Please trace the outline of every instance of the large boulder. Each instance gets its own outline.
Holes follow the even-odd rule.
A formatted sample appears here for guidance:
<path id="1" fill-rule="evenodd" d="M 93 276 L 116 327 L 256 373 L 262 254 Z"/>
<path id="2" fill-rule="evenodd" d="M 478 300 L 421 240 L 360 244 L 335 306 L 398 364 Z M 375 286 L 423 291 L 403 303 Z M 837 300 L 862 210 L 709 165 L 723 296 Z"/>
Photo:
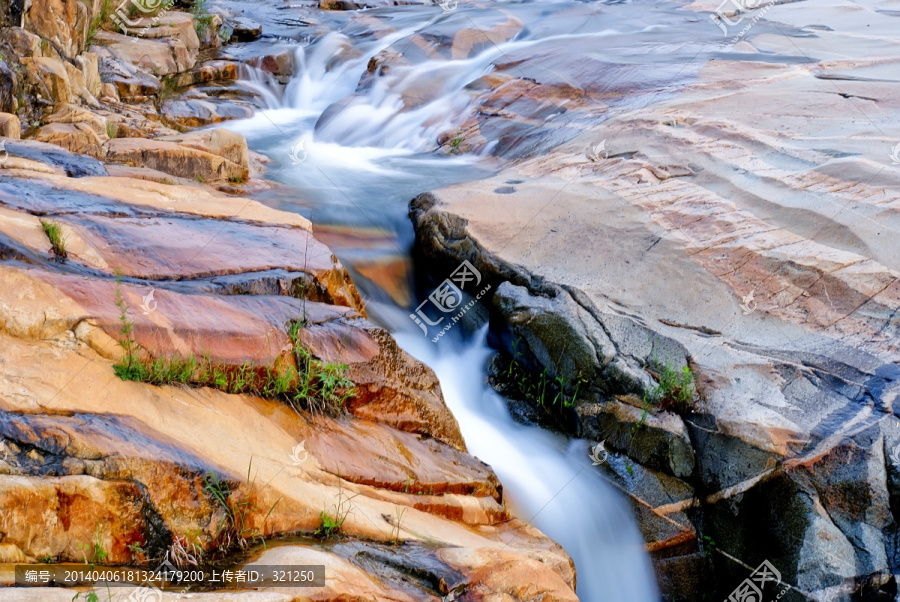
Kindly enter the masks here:
<path id="1" fill-rule="evenodd" d="M 6 113 L 0 113 L 0 137 L 17 139 L 20 137 L 21 129 L 21 125 L 18 118 L 14 114 Z"/>
<path id="2" fill-rule="evenodd" d="M 88 4 L 80 0 L 32 0 L 27 6 L 24 16 L 24 25 L 25 29 L 55 45 L 63 54 L 69 57 L 75 57 L 83 51 L 94 14 L 94 3 Z"/>
<path id="3" fill-rule="evenodd" d="M 52 123 L 42 126 L 32 135 L 32 139 L 58 146 L 73 152 L 88 155 L 101 160 L 105 158 L 105 153 L 102 140 L 88 124 L 81 122 L 76 123 Z"/>
<path id="4" fill-rule="evenodd" d="M 68 103 L 72 98 L 71 85 L 66 64 L 55 58 L 38 57 L 21 59 L 26 71 L 27 82 L 32 90 L 32 94 L 52 104 L 59 103 Z"/>
<path id="5" fill-rule="evenodd" d="M 117 162 L 159 170 L 179 177 L 194 178 L 200 181 L 230 179 L 241 181 L 246 180 L 249 174 L 248 168 L 214 154 L 165 140 L 152 140 L 140 138 L 121 138 L 109 140 L 106 145 L 108 161 Z"/>
<path id="6" fill-rule="evenodd" d="M 197 59 L 198 47 L 193 45 L 196 40 L 196 36 L 187 42 L 193 46 L 191 48 L 184 41 L 176 37 L 153 39 L 140 38 L 107 31 L 100 31 L 94 37 L 94 44 L 92 48 L 99 56 L 118 60 L 154 76 L 163 76 L 189 70 L 193 67 Z"/>
<path id="7" fill-rule="evenodd" d="M 128 101 L 143 100 L 150 96 L 157 95 L 160 89 L 160 83 L 157 78 L 123 61 L 104 56 L 98 53 L 98 61 L 101 84 L 110 84 L 115 87 L 116 94 L 121 100 Z"/>
<path id="8" fill-rule="evenodd" d="M 175 142 L 181 146 L 198 150 L 221 157 L 241 167 L 249 168 L 249 153 L 245 137 L 241 135 L 222 128 L 209 129 L 171 136 L 160 137 L 159 139 Z"/>

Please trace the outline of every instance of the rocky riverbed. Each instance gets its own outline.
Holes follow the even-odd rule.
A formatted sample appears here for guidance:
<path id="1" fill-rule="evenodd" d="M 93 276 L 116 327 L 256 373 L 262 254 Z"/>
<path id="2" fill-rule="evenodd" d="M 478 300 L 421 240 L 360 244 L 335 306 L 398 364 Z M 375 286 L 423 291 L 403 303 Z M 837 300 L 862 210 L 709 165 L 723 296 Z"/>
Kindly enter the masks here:
<path id="1" fill-rule="evenodd" d="M 444 346 L 488 323 L 495 356 L 484 378 L 505 397 L 517 422 L 556 433 L 629 504 L 656 574 L 624 573 L 613 590 L 638 600 L 657 587 L 663 600 L 722 600 L 763 567 L 778 576 L 749 583 L 782 600 L 894 600 L 900 431 L 893 403 L 900 391 L 898 250 L 900 13 L 886 0 L 748 3 L 421 3 L 283 2 L 104 3 L 99 0 L 0 0 L 0 584 L 0 600 L 67 600 L 107 592 L 100 587 L 23 587 L 14 566 L 223 567 L 325 565 L 324 587 L 115 589 L 118 597 L 280 600 L 600 600 L 577 585 L 575 556 L 529 523 L 490 466 L 472 454 L 432 369 L 399 347 L 391 331 L 411 312 L 465 261 L 488 288 Z M 313 161 L 342 154 L 384 178 L 373 191 Z M 291 141 L 288 95 L 294 94 L 313 135 Z M 432 161 L 413 168 L 375 162 L 385 147 Z M 392 216 L 406 217 L 416 243 L 408 257 L 402 232 L 387 232 Z M 402 175 L 425 168 L 436 173 L 428 185 Z M 309 93 L 333 74 L 332 99 Z M 252 142 L 268 127 L 277 141 Z"/>

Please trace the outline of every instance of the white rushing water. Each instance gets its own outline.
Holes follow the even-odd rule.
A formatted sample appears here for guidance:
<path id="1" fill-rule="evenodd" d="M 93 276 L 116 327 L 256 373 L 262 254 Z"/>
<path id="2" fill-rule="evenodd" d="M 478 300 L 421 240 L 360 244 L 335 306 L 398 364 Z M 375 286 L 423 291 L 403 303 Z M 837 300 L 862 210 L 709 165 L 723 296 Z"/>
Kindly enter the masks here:
<path id="1" fill-rule="evenodd" d="M 429 16 L 420 24 L 377 39 L 352 41 L 342 33 L 327 33 L 311 45 L 295 49 L 295 74 L 283 90 L 259 70 L 247 74 L 242 84 L 257 91 L 267 107 L 250 119 L 225 125 L 245 135 L 252 149 L 272 157 L 269 175 L 300 191 L 299 197 L 316 197 L 320 216 L 327 214 L 330 221 L 361 225 L 367 210 L 390 216 L 396 230 L 412 230 L 405 213 L 407 202 L 417 193 L 472 177 L 474 157 L 435 156 L 436 136 L 459 126 L 472 111 L 467 85 L 493 70 L 493 62 L 502 54 L 537 42 L 533 40 L 514 40 L 461 60 L 424 59 L 418 64 L 393 66 L 363 91 L 356 91 L 370 58 L 438 18 Z M 627 502 L 589 463 L 586 441 L 570 441 L 543 430 L 514 422 L 503 400 L 485 384 L 486 363 L 491 353 L 485 342 L 485 328 L 469 342 L 446 336 L 435 346 L 409 323 L 392 329 L 401 346 L 433 368 L 439 378 L 446 401 L 459 423 L 470 451 L 493 468 L 503 484 L 505 497 L 518 517 L 534 525 L 565 548 L 576 563 L 579 598 L 589 602 L 648 602 L 659 600 L 648 556 Z M 286 207 L 303 212 L 308 205 Z M 398 313 L 407 314 L 394 307 L 383 314 Z M 397 239 L 410 241 L 409 231 Z"/>
<path id="2" fill-rule="evenodd" d="M 621 495 L 600 477 L 588 458 L 586 441 L 567 441 L 539 428 L 523 426 L 513 420 L 503 399 L 483 382 L 487 361 L 493 352 L 486 346 L 486 326 L 471 342 L 443 341 L 437 346 L 418 332 L 395 332 L 394 337 L 405 350 L 431 367 L 438 376 L 446 402 L 457 419 L 470 452 L 493 468 L 503 485 L 505 497 L 519 517 L 529 522 L 563 546 L 575 561 L 577 573 L 577 594 L 585 602 L 645 602 L 659 600 L 650 563 L 630 509 Z"/>

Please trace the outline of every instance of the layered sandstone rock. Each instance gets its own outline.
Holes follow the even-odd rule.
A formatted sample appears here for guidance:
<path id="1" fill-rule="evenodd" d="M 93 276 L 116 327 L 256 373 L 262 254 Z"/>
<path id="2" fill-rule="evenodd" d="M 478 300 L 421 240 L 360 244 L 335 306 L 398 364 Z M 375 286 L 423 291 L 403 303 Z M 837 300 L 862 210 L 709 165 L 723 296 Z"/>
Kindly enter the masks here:
<path id="1" fill-rule="evenodd" d="M 272 548 L 253 562 L 315 562 L 327 566 L 328 580 L 316 599 L 428 600 L 469 590 L 485 596 L 574 600 L 574 569 L 563 549 L 510 515 L 494 472 L 465 452 L 465 444 L 430 369 L 400 350 L 387 332 L 364 320 L 362 302 L 345 269 L 299 215 L 273 210 L 249 199 L 219 195 L 202 187 L 127 177 L 148 168 L 117 168 L 113 177 L 96 161 L 44 143 L 10 141 L 9 156 L 0 166 L 0 365 L 0 503 L 4 506 L 2 559 L 14 561 L 98 561 L 139 564 L 163 557 L 176 541 L 214 551 L 227 515 L 207 490 L 211 475 L 220 480 L 232 502 L 253 504 L 244 524 L 258 535 L 311 534 L 320 526 L 322 512 L 344 504 L 349 510 L 338 540 L 325 545 L 307 537 L 307 543 Z M 136 341 L 153 357 L 195 354 L 221 365 L 277 362 L 291 346 L 288 324 L 303 320 L 298 341 L 321 361 L 343 363 L 358 392 L 341 418 L 314 417 L 286 403 L 203 388 L 151 385 L 118 379 L 112 365 L 122 354 L 119 291 Z M 170 146 L 238 165 L 248 162 L 244 139 L 211 131 L 151 143 L 153 149 Z M 272 588 L 268 591 L 191 594 L 203 599 L 290 599 L 308 592 Z M 69 255 L 63 264 L 51 256 L 41 220 L 58 223 Z M 64 108 L 46 128 L 79 124 L 95 134 L 103 122 Z M 41 588 L 40 600 L 71 599 L 73 591 Z M 394 581 L 397 575 L 419 575 L 402 587 Z M 106 144 L 120 152 L 128 146 L 113 138 Z M 33 590 L 15 590 L 16 599 L 29 599 Z"/>

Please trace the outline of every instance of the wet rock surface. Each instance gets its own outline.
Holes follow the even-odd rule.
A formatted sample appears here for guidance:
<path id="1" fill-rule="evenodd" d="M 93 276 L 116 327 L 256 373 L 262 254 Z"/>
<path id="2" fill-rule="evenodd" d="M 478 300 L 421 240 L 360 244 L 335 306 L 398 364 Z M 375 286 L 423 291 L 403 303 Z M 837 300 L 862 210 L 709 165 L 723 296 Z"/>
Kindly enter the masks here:
<path id="1" fill-rule="evenodd" d="M 571 560 L 562 548 L 511 514 L 493 470 L 470 455 L 432 370 L 400 349 L 387 331 L 366 320 L 365 306 L 348 272 L 303 216 L 266 207 L 252 198 L 265 162 L 249 151 L 243 136 L 225 130 L 193 128 L 253 114 L 259 98 L 234 84 L 243 74 L 241 63 L 210 55 L 226 40 L 254 40 L 268 27 L 238 14 L 211 15 L 199 30 L 192 15 L 174 10 L 137 19 L 127 33 L 98 19 L 98 6 L 42 1 L 28 5 L 24 29 L 2 29 L 0 44 L 19 51 L 0 87 L 4 151 L 0 161 L 0 562 L 81 563 L 151 566 L 183 549 L 216 558 L 236 552 L 222 537 L 233 520 L 209 486 L 216 479 L 231 507 L 253 507 L 241 520 L 258 537 L 294 539 L 241 557 L 240 562 L 325 564 L 329 578 L 312 600 L 438 600 L 446 597 L 574 600 L 575 573 Z M 312 414 L 285 402 L 204 387 L 124 381 L 113 369 L 123 359 L 123 324 L 147 358 L 200 357 L 218 366 L 281 365 L 295 343 L 326 365 L 343 365 L 355 392 L 338 416 Z M 274 589 L 190 594 L 201 599 L 306 600 L 310 590 Z M 0 589 L 0 599 L 72 600 L 72 589 Z M 337 538 L 316 537 L 323 514 L 349 509 Z M 289 76 L 292 64 L 279 58 L 270 69 Z M 12 585 L 4 566 L 0 583 Z M 301 327 L 291 339 L 291 323 Z"/>

